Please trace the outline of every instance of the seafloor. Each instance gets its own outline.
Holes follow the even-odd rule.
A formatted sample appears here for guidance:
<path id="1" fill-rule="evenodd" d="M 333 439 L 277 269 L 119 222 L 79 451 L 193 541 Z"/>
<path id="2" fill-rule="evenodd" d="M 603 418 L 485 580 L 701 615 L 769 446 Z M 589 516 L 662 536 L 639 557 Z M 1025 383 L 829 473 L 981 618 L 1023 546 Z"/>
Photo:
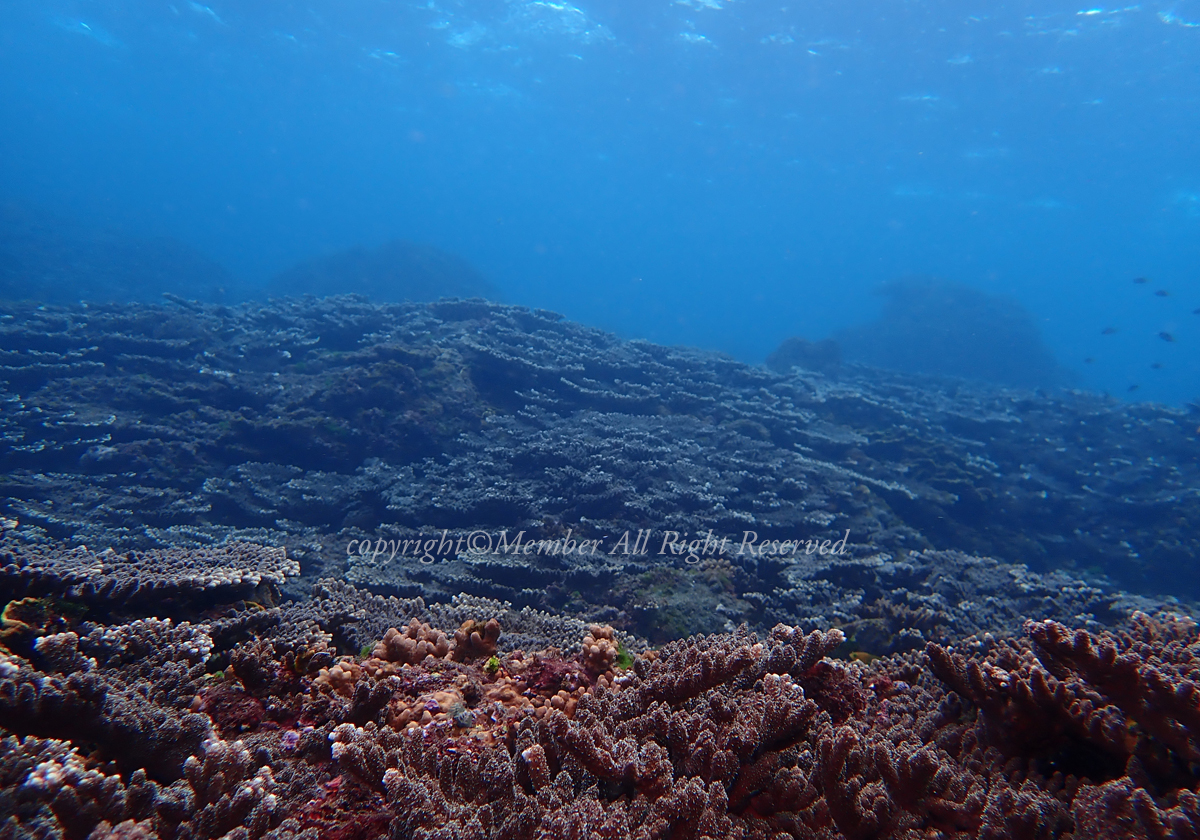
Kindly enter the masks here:
<path id="1" fill-rule="evenodd" d="M 1199 592 L 1200 412 L 1121 403 L 1087 393 L 1020 391 L 843 365 L 779 374 L 702 352 L 620 340 L 545 312 L 472 300 L 400 305 L 308 298 L 226 308 L 192 303 L 0 307 L 2 481 L 0 502 L 0 838 L 891 838 L 1156 838 L 1200 836 L 1200 638 L 1192 606 Z"/>

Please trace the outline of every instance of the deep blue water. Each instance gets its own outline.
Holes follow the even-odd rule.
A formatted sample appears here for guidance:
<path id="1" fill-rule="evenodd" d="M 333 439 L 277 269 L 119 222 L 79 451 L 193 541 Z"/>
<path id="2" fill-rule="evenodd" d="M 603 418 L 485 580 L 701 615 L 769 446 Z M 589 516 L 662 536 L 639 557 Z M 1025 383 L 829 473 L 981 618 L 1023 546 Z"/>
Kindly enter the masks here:
<path id="1" fill-rule="evenodd" d="M 1050 347 L 1083 386 L 1133 398 L 1180 402 L 1200 393 L 1200 2 L 1200 0 L 1095 8 L 1055 0 L 1009 3 L 713 0 L 344 2 L 296 3 L 6 0 L 0 8 L 0 195 L 86 225 L 178 238 L 221 263 L 250 288 L 300 259 L 399 237 L 435 245 L 469 259 L 512 302 L 545 307 L 625 335 L 723 350 L 755 363 L 791 334 L 819 338 L 873 318 L 881 307 L 878 284 L 908 274 L 933 275 L 1017 298 L 1034 313 Z"/>

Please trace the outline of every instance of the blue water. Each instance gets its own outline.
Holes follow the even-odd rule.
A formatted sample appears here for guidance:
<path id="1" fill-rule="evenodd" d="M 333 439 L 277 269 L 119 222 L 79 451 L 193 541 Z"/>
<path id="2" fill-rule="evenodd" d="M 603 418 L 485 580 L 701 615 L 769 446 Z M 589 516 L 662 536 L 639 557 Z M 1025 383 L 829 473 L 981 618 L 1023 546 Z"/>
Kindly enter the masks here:
<path id="1" fill-rule="evenodd" d="M 470 260 L 511 302 L 546 307 L 626 336 L 719 349 L 756 363 L 789 335 L 819 338 L 875 317 L 883 303 L 871 290 L 903 274 L 933 275 L 1018 298 L 1035 316 L 1051 349 L 1083 386 L 1130 398 L 1182 402 L 1200 386 L 1200 146 L 1200 0 L 1100 8 L 1055 1 L 1008 3 L 713 0 L 342 2 L 279 3 L 7 0 L 0 11 L 0 194 L 81 224 L 177 238 L 219 262 L 250 290 L 300 259 L 400 237 L 434 245 Z"/>

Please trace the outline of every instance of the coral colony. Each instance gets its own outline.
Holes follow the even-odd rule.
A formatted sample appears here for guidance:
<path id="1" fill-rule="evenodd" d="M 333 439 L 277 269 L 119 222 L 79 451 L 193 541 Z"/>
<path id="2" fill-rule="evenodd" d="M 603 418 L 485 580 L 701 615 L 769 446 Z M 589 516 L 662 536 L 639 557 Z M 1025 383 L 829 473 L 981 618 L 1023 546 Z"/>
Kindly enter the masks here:
<path id="1" fill-rule="evenodd" d="M 470 300 L 383 306 L 343 297 L 236 308 L 183 303 L 27 308 L 0 318 L 4 512 L 0 520 L 0 840 L 402 840 L 701 840 L 949 840 L 1159 840 L 1200 837 L 1200 633 L 1187 604 L 1197 593 L 1197 419 L 1186 411 L 873 372 L 846 360 L 812 371 L 797 348 L 775 372 L 687 350 L 624 342 L 546 313 Z M 1154 597 L 1169 579 L 1184 599 Z"/>
<path id="2" fill-rule="evenodd" d="M 1200 813 L 1196 769 L 1200 764 L 1200 629 L 1190 619 L 1134 614 L 1122 631 L 1075 630 L 1053 621 L 1029 621 L 1018 638 L 977 637 L 887 657 L 838 657 L 844 633 L 777 626 L 762 638 L 746 631 L 689 638 L 629 655 L 621 634 L 484 599 L 459 598 L 448 606 L 370 595 L 343 583 L 321 581 L 310 600 L 273 605 L 274 587 L 297 566 L 278 550 L 253 546 L 121 556 L 20 545 L 8 540 L 0 557 L 0 581 L 7 596 L 0 653 L 0 809 L 2 838 L 641 838 L 1194 837 Z M 516 649 L 505 643 L 506 624 L 540 646 Z M 143 617 L 162 603 L 192 619 Z"/>

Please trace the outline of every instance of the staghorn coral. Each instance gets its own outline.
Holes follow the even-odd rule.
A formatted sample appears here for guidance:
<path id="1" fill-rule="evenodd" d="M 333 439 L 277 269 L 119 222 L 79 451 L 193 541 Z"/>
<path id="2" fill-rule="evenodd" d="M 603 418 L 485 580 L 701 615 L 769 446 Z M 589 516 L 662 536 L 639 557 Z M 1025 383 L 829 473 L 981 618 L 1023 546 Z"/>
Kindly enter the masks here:
<path id="1" fill-rule="evenodd" d="M 0 823 L 0 836 L 20 836 L 20 827 L 35 834 L 39 825 L 71 837 L 85 837 L 97 822 L 107 819 L 119 822 L 127 816 L 146 813 L 146 800 L 155 796 L 155 785 L 146 781 L 144 773 L 136 774 L 127 787 L 119 777 L 88 766 L 83 756 L 68 743 L 61 740 L 6 736 L 0 743 L 0 814 L 8 815 L 5 823 Z"/>
<path id="2" fill-rule="evenodd" d="M 554 832 L 603 837 L 877 838 L 922 836 L 933 830 L 943 837 L 1042 838 L 1141 836 L 1196 836 L 1196 780 L 1160 800 L 1131 776 L 1109 781 L 1064 773 L 1032 753 L 1013 757 L 996 748 L 986 716 L 973 717 L 969 677 L 959 680 L 968 693 L 949 692 L 927 672 L 922 655 L 892 656 L 869 665 L 833 663 L 825 656 L 841 642 L 841 635 L 778 627 L 763 643 L 746 634 L 691 639 L 639 658 L 634 671 L 586 690 L 570 716 L 559 710 L 520 720 L 507 741 L 473 741 L 437 725 L 410 726 L 403 732 L 344 725 L 333 734 L 335 759 L 357 782 L 382 795 L 392 816 L 391 833 L 398 837 L 536 837 Z M 1150 646 L 1139 655 L 1162 650 L 1182 675 L 1193 637 L 1186 623 L 1167 626 L 1137 617 L 1129 642 Z M 1108 640 L 1071 634 L 1073 655 L 1105 663 Z M 965 671 L 986 670 L 987 655 L 964 666 Z M 1047 636 L 1063 645 L 1063 631 L 1056 629 Z"/>
<path id="3" fill-rule="evenodd" d="M 269 765 L 257 767 L 243 743 L 212 740 L 205 744 L 200 757 L 192 756 L 184 763 L 185 778 L 166 788 L 148 779 L 141 769 L 127 779 L 107 772 L 64 741 L 27 737 L 19 740 L 10 736 L 0 740 L 0 805 L 9 816 L 6 823 L 0 823 L 0 837 L 40 836 L 38 826 L 67 838 L 115 838 L 122 840 L 145 837 L 172 840 L 230 837 L 231 830 L 247 840 L 258 838 L 275 822 L 279 801 L 273 792 L 276 786 Z"/>
<path id="4" fill-rule="evenodd" d="M 1184 840 L 1200 837 L 1200 797 L 1194 792 L 1180 792 L 1177 804 L 1162 803 L 1127 776 L 1098 786 L 1088 786 L 1076 796 L 1072 810 L 1077 836 L 1109 840 L 1157 840 L 1161 838 L 1176 838 Z"/>
<path id="5" fill-rule="evenodd" d="M 1049 668 L 1072 675 L 1094 687 L 1142 729 L 1129 752 L 1145 759 L 1162 745 L 1188 764 L 1200 761 L 1200 672 L 1197 668 L 1200 648 L 1195 621 L 1171 616 L 1156 622 L 1140 612 L 1132 617 L 1128 632 L 1099 638 L 1085 631 L 1073 631 L 1053 621 L 1028 622 L 1025 629 Z"/>
<path id="6" fill-rule="evenodd" d="M 191 813 L 188 823 L 190 834 L 195 837 L 215 838 L 225 836 L 235 828 L 242 828 L 246 838 L 258 838 L 275 823 L 279 803 L 274 791 L 275 783 L 270 766 L 257 766 L 242 740 L 230 742 L 213 739 L 205 743 L 202 756 L 190 756 L 184 764 L 185 777 L 191 790 Z"/>
<path id="7" fill-rule="evenodd" d="M 106 821 L 101 821 L 89 836 L 87 840 L 157 840 L 158 836 L 151 823 L 132 820 L 126 820 L 114 826 Z"/>

